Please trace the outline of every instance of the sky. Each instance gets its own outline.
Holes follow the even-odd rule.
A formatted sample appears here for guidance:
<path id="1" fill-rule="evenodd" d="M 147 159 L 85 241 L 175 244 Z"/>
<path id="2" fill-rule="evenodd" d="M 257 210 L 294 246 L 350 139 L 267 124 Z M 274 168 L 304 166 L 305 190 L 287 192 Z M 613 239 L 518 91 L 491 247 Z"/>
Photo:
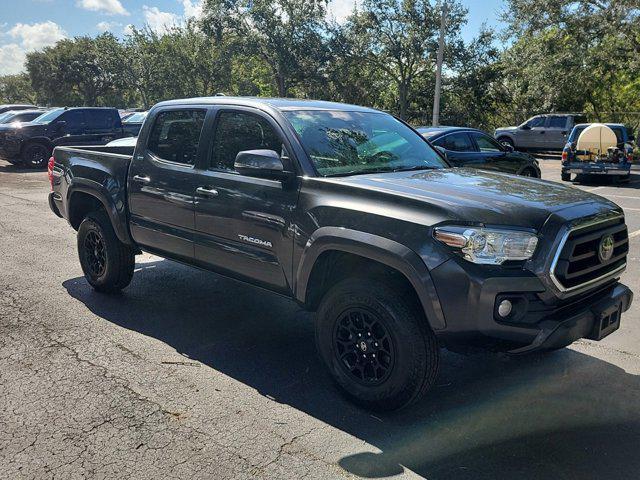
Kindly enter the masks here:
<path id="1" fill-rule="evenodd" d="M 17 73 L 23 70 L 25 55 L 29 52 L 54 44 L 60 39 L 83 35 L 96 35 L 105 31 L 110 31 L 119 36 L 125 35 L 130 25 L 141 27 L 146 24 L 158 31 L 187 17 L 199 16 L 202 0 L 0 0 L 0 75 Z M 503 0 L 460 0 L 469 11 L 468 23 L 461 34 L 465 41 L 471 40 L 477 33 L 484 22 L 493 27 L 500 24 L 498 18 L 503 5 Z M 340 22 L 352 11 L 355 0 L 331 0 L 328 15 Z"/>

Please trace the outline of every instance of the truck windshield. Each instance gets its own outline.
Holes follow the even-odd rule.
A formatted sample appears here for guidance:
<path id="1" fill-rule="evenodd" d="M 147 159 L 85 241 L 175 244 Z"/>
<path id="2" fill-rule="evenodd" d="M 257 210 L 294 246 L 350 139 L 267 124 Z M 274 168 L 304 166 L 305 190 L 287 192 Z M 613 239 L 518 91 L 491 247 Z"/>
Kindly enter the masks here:
<path id="1" fill-rule="evenodd" d="M 53 109 L 41 115 L 32 121 L 34 123 L 45 124 L 50 122 L 54 120 L 59 116 L 65 111 L 63 108 Z"/>
<path id="2" fill-rule="evenodd" d="M 421 136 L 390 115 L 382 113 L 336 111 L 308 111 L 287 111 L 283 113 L 291 123 L 300 138 L 303 147 L 310 157 L 319 173 L 324 176 L 352 175 L 378 172 L 446 168 L 446 164 Z"/>

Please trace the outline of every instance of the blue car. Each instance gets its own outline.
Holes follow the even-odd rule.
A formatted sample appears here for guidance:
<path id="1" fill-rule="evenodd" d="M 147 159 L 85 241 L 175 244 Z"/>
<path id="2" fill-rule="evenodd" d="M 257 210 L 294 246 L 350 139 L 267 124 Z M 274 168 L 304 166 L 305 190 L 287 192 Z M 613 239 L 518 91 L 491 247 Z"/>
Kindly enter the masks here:
<path id="1" fill-rule="evenodd" d="M 442 127 L 418 127 L 417 131 L 444 155 L 450 164 L 454 166 L 475 168 L 485 170 L 497 171 L 531 177 L 540 178 L 541 172 L 537 160 L 529 154 L 515 151 L 511 146 L 500 144 L 494 137 L 480 130 L 464 127 Z"/>

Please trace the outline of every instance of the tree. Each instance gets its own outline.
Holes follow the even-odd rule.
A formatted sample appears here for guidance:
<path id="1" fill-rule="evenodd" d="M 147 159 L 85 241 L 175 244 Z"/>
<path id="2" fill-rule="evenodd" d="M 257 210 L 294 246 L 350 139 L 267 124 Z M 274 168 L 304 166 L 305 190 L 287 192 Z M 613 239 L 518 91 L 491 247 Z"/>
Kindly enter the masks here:
<path id="1" fill-rule="evenodd" d="M 33 86 L 38 93 L 38 101 L 45 104 L 64 105 L 100 105 L 105 96 L 114 93 L 114 73 L 107 69 L 103 61 L 106 52 L 118 48 L 118 41 L 112 34 L 106 33 L 95 38 L 85 37 L 79 37 L 61 40 L 55 45 L 27 55 L 26 67 Z"/>
<path id="2" fill-rule="evenodd" d="M 511 105 L 527 105 L 529 110 L 584 110 L 598 121 L 631 119 L 625 112 L 640 110 L 640 86 L 637 81 L 640 76 L 640 6 L 636 0 L 508 0 L 508 10 L 503 19 L 507 23 L 506 38 L 513 41 L 513 46 L 506 51 L 502 61 L 512 96 Z M 524 97 L 526 102 L 519 102 Z"/>
<path id="3" fill-rule="evenodd" d="M 13 103 L 37 103 L 37 98 L 36 93 L 33 88 L 28 74 L 22 73 L 23 74 L 12 75 L 8 75 L 0 77 L 0 103 L 10 104 Z"/>
<path id="4" fill-rule="evenodd" d="M 432 73 L 435 61 L 440 22 L 440 9 L 426 0 L 364 0 L 361 10 L 353 14 L 346 27 L 353 45 L 351 55 L 359 57 L 365 62 L 385 74 L 395 87 L 397 95 L 397 107 L 401 118 L 408 118 L 411 99 L 414 94 L 413 86 L 415 82 Z M 448 15 L 446 33 L 447 51 L 445 55 L 449 67 L 455 67 L 455 60 L 462 45 L 458 32 L 465 21 L 466 11 L 457 3 L 450 0 L 448 6 Z"/>
<path id="5" fill-rule="evenodd" d="M 257 54 L 269 68 L 278 95 L 286 98 L 294 87 L 311 82 L 319 76 L 318 68 L 322 65 L 325 52 L 325 42 L 322 34 L 324 27 L 327 0 L 238 0 L 211 0 L 205 3 L 203 11 L 203 26 L 205 30 L 222 40 L 229 30 L 233 31 L 234 43 L 242 45 L 243 55 Z"/>

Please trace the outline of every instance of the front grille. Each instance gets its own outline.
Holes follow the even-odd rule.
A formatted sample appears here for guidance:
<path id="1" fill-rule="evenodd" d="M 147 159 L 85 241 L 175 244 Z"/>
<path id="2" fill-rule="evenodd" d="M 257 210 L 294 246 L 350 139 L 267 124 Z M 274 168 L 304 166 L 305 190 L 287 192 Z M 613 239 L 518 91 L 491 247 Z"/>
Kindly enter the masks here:
<path id="1" fill-rule="evenodd" d="M 587 284 L 594 283 L 623 269 L 626 264 L 626 259 L 628 252 L 628 237 L 627 228 L 622 217 L 583 227 L 579 227 L 569 232 L 562 246 L 553 271 L 556 280 L 566 290 L 575 289 Z M 611 257 L 607 259 L 602 259 L 599 253 L 601 243 L 609 234 L 613 239 L 613 251 Z"/>

